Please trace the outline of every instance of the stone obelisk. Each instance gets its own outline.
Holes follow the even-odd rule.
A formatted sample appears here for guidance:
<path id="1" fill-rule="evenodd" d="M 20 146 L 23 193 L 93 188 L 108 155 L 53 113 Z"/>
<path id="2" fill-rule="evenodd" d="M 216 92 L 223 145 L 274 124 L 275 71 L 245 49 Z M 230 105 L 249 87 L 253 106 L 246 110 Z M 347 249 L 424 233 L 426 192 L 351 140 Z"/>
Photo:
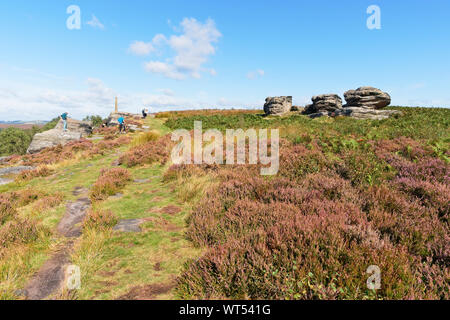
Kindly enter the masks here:
<path id="1" fill-rule="evenodd" d="M 118 99 L 119 98 L 115 97 L 115 113 L 118 113 Z"/>

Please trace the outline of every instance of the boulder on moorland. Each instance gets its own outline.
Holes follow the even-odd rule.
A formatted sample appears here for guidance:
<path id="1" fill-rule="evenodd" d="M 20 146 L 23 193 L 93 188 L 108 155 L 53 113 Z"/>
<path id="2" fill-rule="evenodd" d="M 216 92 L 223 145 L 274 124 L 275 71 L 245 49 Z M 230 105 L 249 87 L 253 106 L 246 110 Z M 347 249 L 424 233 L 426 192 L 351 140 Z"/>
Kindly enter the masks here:
<path id="1" fill-rule="evenodd" d="M 60 145 L 64 145 L 72 141 L 76 141 L 82 139 L 82 133 L 74 131 L 63 131 L 59 129 L 52 129 L 50 130 L 36 134 L 33 138 L 32 142 L 28 148 L 27 153 L 33 154 L 38 152 L 46 148 L 53 147 Z"/>
<path id="2" fill-rule="evenodd" d="M 344 107 L 361 107 L 373 109 L 381 109 L 387 107 L 391 102 L 391 98 L 389 94 L 378 89 L 373 87 L 361 87 L 355 90 L 350 90 L 344 93 L 344 96 L 347 103 Z"/>
<path id="3" fill-rule="evenodd" d="M 266 102 L 264 106 L 264 111 L 266 115 L 282 115 L 287 113 L 291 111 L 292 105 L 292 96 L 282 96 L 278 97 L 270 97 L 266 98 Z"/>

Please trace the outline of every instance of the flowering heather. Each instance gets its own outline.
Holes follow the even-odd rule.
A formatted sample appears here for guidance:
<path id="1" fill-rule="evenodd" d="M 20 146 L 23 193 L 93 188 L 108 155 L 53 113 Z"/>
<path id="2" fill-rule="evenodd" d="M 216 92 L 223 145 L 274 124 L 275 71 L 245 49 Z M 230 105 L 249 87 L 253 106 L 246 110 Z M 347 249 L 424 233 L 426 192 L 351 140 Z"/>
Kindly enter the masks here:
<path id="1" fill-rule="evenodd" d="M 116 225 L 118 220 L 112 212 L 108 210 L 107 211 L 103 210 L 95 210 L 91 209 L 88 213 L 86 217 L 83 222 L 83 228 L 100 229 L 104 229 L 111 228 Z"/>
<path id="2" fill-rule="evenodd" d="M 46 177 L 51 175 L 54 171 L 46 166 L 42 166 L 35 169 L 23 171 L 16 177 L 16 181 L 20 182 L 21 181 L 27 181 L 35 178 L 42 177 Z"/>
<path id="3" fill-rule="evenodd" d="M 133 148 L 129 151 L 120 157 L 119 162 L 126 165 L 128 167 L 133 167 L 138 165 L 151 164 L 158 162 L 164 164 L 168 161 L 170 156 L 171 148 L 173 145 L 169 134 L 157 140 L 148 142 L 142 145 L 137 146 Z"/>
<path id="4" fill-rule="evenodd" d="M 216 166 L 213 171 L 220 181 L 196 206 L 188 220 L 188 237 L 195 245 L 208 248 L 200 259 L 189 264 L 178 281 L 178 294 L 184 298 L 293 299 L 406 299 L 448 299 L 450 240 L 448 221 L 450 197 L 449 180 L 449 166 L 445 161 L 435 157 L 433 151 L 422 142 L 403 137 L 367 143 L 365 139 L 349 139 L 349 143 L 343 142 L 326 144 L 309 135 L 294 144 L 284 141 L 281 149 L 279 174 L 273 178 L 262 177 L 249 167 Z M 186 177 L 212 173 L 210 167 L 172 166 L 166 173 L 166 180 L 170 181 L 180 175 Z M 376 293 L 366 287 L 366 268 L 371 265 L 380 266 L 383 286 Z"/>
<path id="5" fill-rule="evenodd" d="M 130 180 L 131 182 L 131 176 L 127 169 L 121 168 L 114 168 L 112 169 L 103 169 L 101 172 L 99 177 L 91 189 L 90 193 L 90 197 L 92 201 L 97 201 L 104 200 L 110 196 L 114 195 L 123 189 Z"/>

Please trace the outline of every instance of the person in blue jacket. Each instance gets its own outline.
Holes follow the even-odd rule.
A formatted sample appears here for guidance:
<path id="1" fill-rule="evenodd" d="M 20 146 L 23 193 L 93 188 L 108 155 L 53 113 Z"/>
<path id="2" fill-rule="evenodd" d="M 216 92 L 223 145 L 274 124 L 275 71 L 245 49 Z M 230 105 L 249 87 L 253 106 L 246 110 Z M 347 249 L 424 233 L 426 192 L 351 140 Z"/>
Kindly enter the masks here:
<path id="1" fill-rule="evenodd" d="M 119 119 L 117 120 L 119 124 L 119 133 L 121 133 L 125 131 L 125 121 L 124 117 L 119 117 L 121 118 L 117 118 Z"/>
<path id="2" fill-rule="evenodd" d="M 67 112 L 63 113 L 60 117 L 63 121 L 63 130 L 66 131 L 67 131 L 67 125 L 68 113 Z"/>

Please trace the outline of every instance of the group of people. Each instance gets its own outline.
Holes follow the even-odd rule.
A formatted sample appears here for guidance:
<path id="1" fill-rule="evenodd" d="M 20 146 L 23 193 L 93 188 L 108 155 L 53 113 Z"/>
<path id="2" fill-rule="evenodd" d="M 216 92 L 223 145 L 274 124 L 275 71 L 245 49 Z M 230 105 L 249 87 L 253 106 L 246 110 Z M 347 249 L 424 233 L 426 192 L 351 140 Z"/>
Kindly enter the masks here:
<path id="1" fill-rule="evenodd" d="M 126 132 L 126 127 L 125 118 L 122 116 L 118 118 L 119 129 L 119 133 L 122 133 Z M 63 122 L 63 131 L 66 132 L 67 130 L 67 124 L 68 116 L 68 112 L 64 112 L 60 117 L 60 118 Z M 145 120 L 148 115 L 148 109 L 143 109 L 142 112 L 143 120 L 144 118 Z M 102 127 L 106 127 L 108 123 L 104 123 L 103 122 Z"/>

